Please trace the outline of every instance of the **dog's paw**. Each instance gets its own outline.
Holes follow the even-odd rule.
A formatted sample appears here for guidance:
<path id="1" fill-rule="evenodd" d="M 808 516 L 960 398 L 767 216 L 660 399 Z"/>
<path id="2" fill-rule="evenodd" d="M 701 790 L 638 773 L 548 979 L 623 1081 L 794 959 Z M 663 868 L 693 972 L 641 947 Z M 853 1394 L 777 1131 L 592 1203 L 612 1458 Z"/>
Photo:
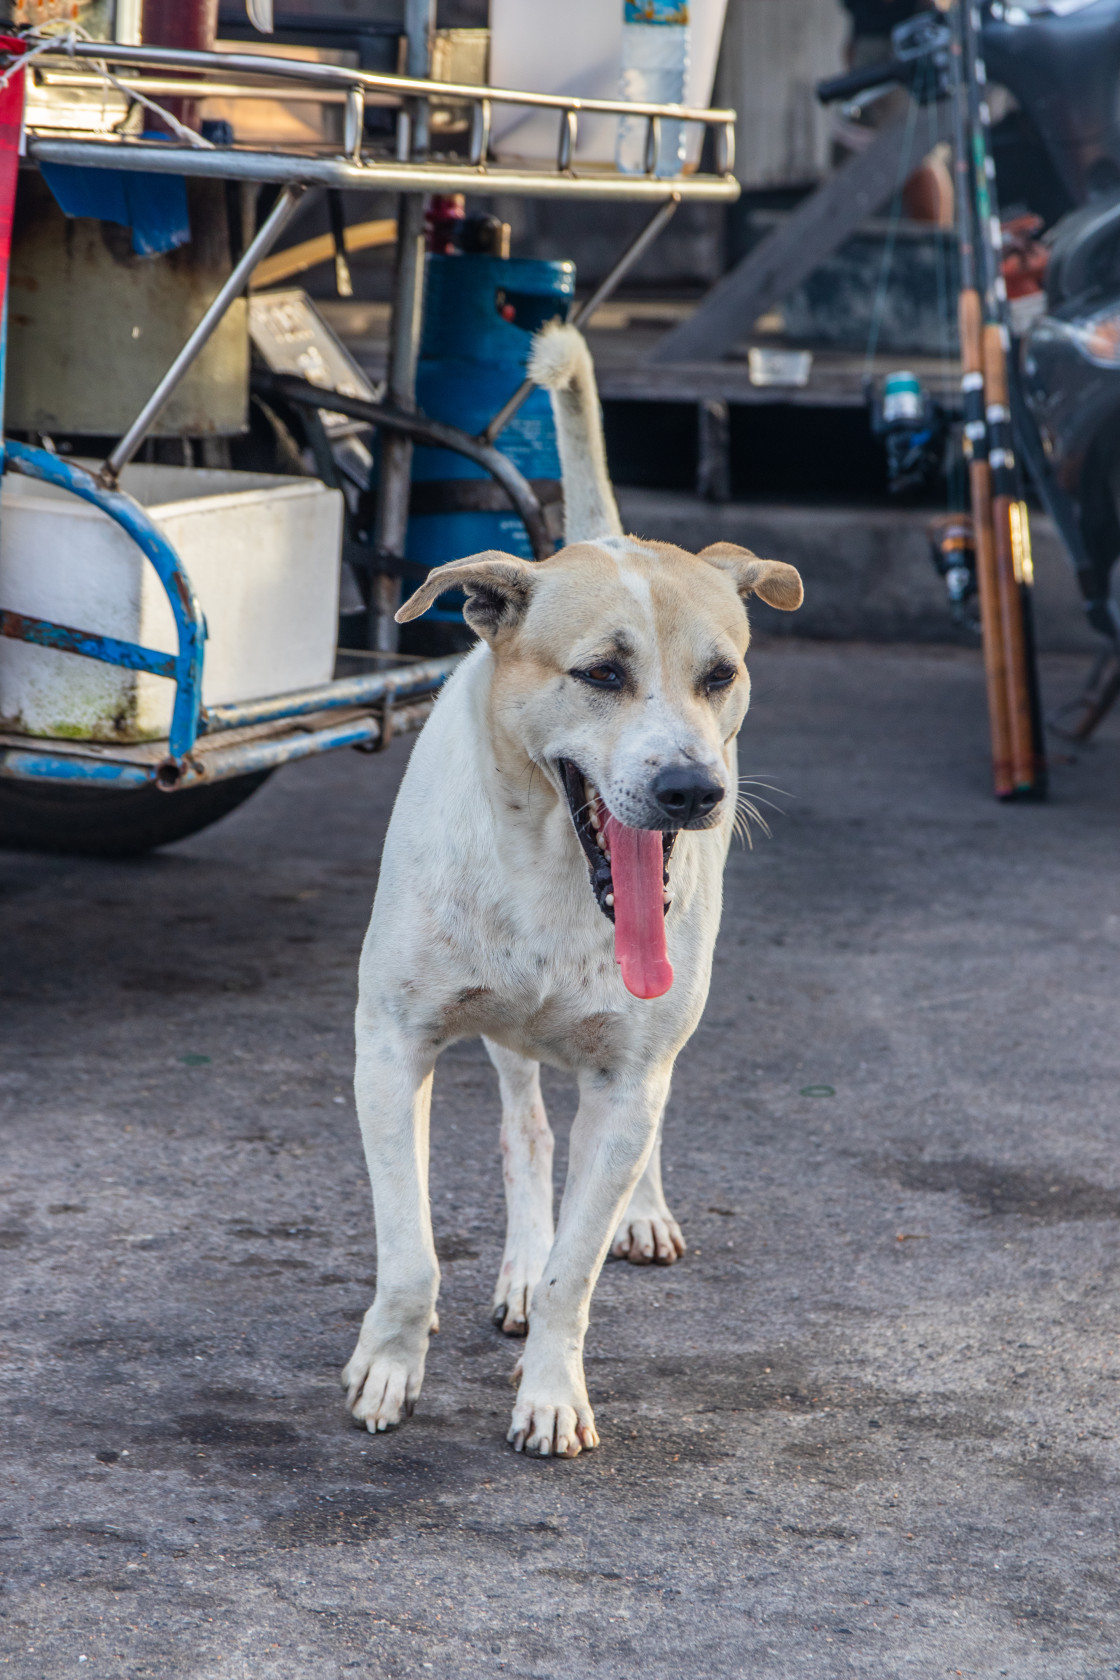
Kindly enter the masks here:
<path id="1" fill-rule="evenodd" d="M 539 1457 L 575 1458 L 583 1450 L 590 1450 L 600 1445 L 593 1412 L 586 1397 L 571 1396 L 572 1403 L 559 1403 L 519 1393 L 507 1438 L 515 1451 Z"/>
<path id="2" fill-rule="evenodd" d="M 409 1339 L 401 1334 L 386 1340 L 367 1333 L 364 1327 L 351 1358 L 343 1370 L 341 1381 L 347 1392 L 347 1405 L 357 1424 L 375 1433 L 398 1427 L 405 1417 L 411 1416 L 422 1387 L 427 1347 L 427 1335 L 415 1348 L 409 1345 Z M 438 1322 L 433 1313 L 431 1330 L 438 1329 Z"/>
<path id="3" fill-rule="evenodd" d="M 525 1337 L 528 1332 L 532 1295 L 546 1264 L 552 1240 L 551 1227 L 542 1226 L 527 1233 L 511 1232 L 508 1237 L 501 1267 L 496 1283 L 491 1314 L 492 1322 L 509 1337 Z"/>
<path id="4" fill-rule="evenodd" d="M 685 1241 L 681 1229 L 666 1207 L 662 1212 L 648 1215 L 637 1214 L 629 1208 L 615 1235 L 610 1252 L 617 1258 L 624 1259 L 635 1265 L 671 1265 L 685 1253 Z"/>
<path id="5" fill-rule="evenodd" d="M 525 1337 L 528 1332 L 532 1294 L 542 1272 L 547 1253 L 547 1249 L 535 1260 L 517 1254 L 505 1256 L 496 1284 L 491 1314 L 492 1322 L 507 1335 L 513 1337 Z"/>
<path id="6" fill-rule="evenodd" d="M 506 1287 L 504 1278 L 499 1278 L 491 1314 L 492 1321 L 505 1335 L 513 1337 L 525 1337 L 528 1333 L 528 1327 L 532 1286 L 522 1283 Z"/>

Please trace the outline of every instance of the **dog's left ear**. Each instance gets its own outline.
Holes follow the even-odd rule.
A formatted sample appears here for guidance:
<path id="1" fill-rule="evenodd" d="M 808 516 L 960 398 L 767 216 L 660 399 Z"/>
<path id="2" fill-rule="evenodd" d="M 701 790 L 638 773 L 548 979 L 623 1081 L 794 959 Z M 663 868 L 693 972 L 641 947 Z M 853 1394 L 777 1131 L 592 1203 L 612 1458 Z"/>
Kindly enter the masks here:
<path id="1" fill-rule="evenodd" d="M 766 603 L 780 610 L 791 611 L 801 606 L 804 596 L 802 581 L 796 569 L 787 563 L 758 558 L 751 551 L 730 543 L 716 543 L 702 550 L 698 557 L 731 575 L 741 596 L 757 595 Z"/>
<path id="2" fill-rule="evenodd" d="M 463 591 L 467 597 L 463 612 L 464 620 L 487 641 L 493 643 L 516 625 L 524 614 L 534 585 L 536 565 L 499 551 L 487 551 L 460 561 L 434 568 L 417 591 L 396 612 L 396 622 L 407 622 L 418 617 L 430 607 L 440 595 L 453 590 Z"/>

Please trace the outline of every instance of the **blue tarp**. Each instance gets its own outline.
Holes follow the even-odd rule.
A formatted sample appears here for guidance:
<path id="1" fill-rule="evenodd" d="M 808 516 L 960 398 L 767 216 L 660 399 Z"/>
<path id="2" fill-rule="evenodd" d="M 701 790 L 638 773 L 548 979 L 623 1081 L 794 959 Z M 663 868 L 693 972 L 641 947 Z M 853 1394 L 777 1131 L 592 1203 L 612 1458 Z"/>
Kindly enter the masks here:
<path id="1" fill-rule="evenodd" d="M 94 218 L 131 227 L 133 250 L 139 256 L 161 255 L 191 241 L 185 179 L 181 176 L 42 163 L 41 172 L 61 210 L 68 216 Z"/>

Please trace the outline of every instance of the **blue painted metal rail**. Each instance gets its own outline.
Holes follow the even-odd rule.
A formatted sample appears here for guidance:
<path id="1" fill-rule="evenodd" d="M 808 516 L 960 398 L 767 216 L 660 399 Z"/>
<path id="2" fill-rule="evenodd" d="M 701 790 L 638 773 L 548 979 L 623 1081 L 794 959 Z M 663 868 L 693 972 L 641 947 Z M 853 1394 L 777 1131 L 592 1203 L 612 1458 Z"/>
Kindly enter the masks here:
<path id="1" fill-rule="evenodd" d="M 156 781 L 155 770 L 141 765 L 100 760 L 19 748 L 0 749 L 0 777 L 24 781 L 123 789 L 152 786 Z"/>
<path id="2" fill-rule="evenodd" d="M 5 468 L 69 491 L 103 510 L 136 542 L 157 572 L 174 615 L 179 652 L 171 654 L 31 616 L 0 609 L 0 636 L 163 677 L 177 685 L 166 757 L 159 761 L 129 762 L 126 748 L 114 759 L 104 745 L 86 754 L 75 744 L 60 752 L 44 741 L 0 747 L 0 778 L 124 787 L 154 785 L 166 791 L 265 769 L 339 747 L 373 745 L 385 738 L 388 707 L 402 729 L 418 727 L 427 713 L 415 703 L 439 689 L 462 656 L 414 662 L 395 669 L 256 700 L 203 708 L 201 697 L 206 623 L 178 554 L 144 509 L 123 491 L 105 488 L 88 470 L 41 449 L 10 441 L 3 444 Z M 224 745 L 210 743 L 224 732 L 291 720 L 289 733 Z M 346 710 L 365 714 L 309 727 L 306 718 Z M 198 753 L 200 737 L 205 737 L 207 750 Z"/>
<path id="3" fill-rule="evenodd" d="M 108 663 L 173 677 L 176 688 L 169 738 L 169 754 L 175 761 L 185 761 L 196 741 L 200 723 L 205 622 L 188 577 L 173 546 L 140 504 L 121 490 L 104 488 L 89 471 L 50 452 L 7 439 L 4 444 L 4 468 L 56 486 L 98 507 L 127 532 L 154 567 L 167 595 L 177 631 L 178 653 L 174 657 L 108 637 L 84 633 L 43 620 L 24 620 L 29 630 L 22 635 L 7 625 L 18 615 L 5 614 L 4 635 L 46 646 L 57 647 Z"/>
<path id="4" fill-rule="evenodd" d="M 62 651 L 67 651 L 119 666 L 173 679 L 176 675 L 176 661 L 173 655 L 156 653 L 133 643 L 64 626 L 51 621 L 0 609 L 0 636 Z"/>

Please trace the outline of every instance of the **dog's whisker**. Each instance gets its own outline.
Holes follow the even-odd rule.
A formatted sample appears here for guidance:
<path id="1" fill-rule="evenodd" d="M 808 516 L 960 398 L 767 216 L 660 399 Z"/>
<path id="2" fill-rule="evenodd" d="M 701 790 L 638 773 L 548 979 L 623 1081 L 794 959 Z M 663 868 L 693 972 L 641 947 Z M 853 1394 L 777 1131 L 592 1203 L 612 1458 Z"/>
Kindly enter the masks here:
<path id="1" fill-rule="evenodd" d="M 752 823 L 756 825 L 767 837 L 771 837 L 771 829 L 754 800 L 740 792 L 737 797 L 732 829 L 734 834 L 746 843 L 749 849 L 753 849 Z M 768 804 L 772 802 L 762 801 Z"/>
<path id="2" fill-rule="evenodd" d="M 759 778 L 748 776 L 739 776 L 738 781 L 740 787 L 749 786 L 765 788 L 770 792 L 776 793 L 783 797 L 794 798 L 799 796 Z"/>
<path id="3" fill-rule="evenodd" d="M 760 795 L 753 795 L 752 799 L 763 805 L 765 805 L 780 814 L 786 814 L 783 807 L 770 800 Z M 739 799 L 746 796 L 740 795 Z"/>

